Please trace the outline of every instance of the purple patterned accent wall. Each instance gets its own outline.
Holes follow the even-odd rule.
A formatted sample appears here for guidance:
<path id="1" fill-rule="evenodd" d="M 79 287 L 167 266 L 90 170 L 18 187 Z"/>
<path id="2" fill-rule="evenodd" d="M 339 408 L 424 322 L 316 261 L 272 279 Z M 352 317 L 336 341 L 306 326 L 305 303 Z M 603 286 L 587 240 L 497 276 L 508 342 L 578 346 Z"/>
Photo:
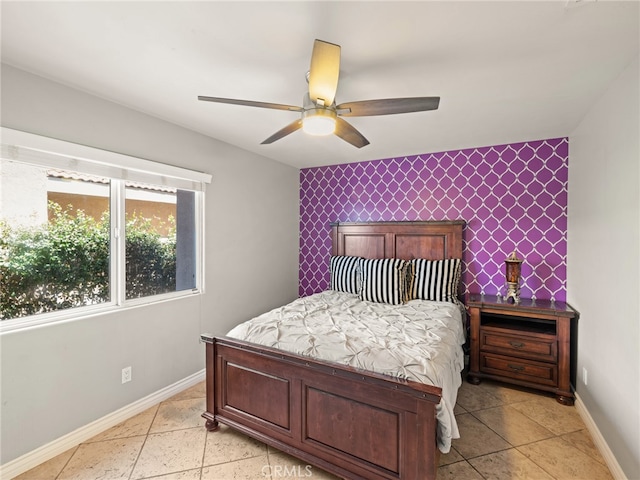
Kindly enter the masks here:
<path id="1" fill-rule="evenodd" d="M 515 249 L 523 260 L 521 296 L 566 301 L 568 138 L 559 138 L 404 157 L 305 169 L 300 172 L 300 252 L 299 295 L 307 295 L 327 289 L 329 285 L 330 222 L 365 221 L 398 221 L 464 219 L 467 223 L 464 231 L 463 274 L 462 280 L 467 293 L 504 294 L 504 259 Z"/>

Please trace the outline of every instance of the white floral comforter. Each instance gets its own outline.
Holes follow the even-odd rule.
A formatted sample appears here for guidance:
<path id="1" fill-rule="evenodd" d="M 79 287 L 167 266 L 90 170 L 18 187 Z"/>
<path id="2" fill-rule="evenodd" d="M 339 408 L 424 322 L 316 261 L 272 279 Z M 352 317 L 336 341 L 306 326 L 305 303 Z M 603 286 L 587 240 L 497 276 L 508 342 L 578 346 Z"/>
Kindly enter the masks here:
<path id="1" fill-rule="evenodd" d="M 363 301 L 356 295 L 329 290 L 324 292 L 301 298 L 241 324 L 230 331 L 227 336 L 291 352 L 436 386 L 442 388 L 442 399 L 437 408 L 439 450 L 449 452 L 452 438 L 460 438 L 453 410 L 464 364 L 462 345 L 465 339 L 461 308 L 451 303 L 413 300 L 403 305 L 390 305 Z"/>

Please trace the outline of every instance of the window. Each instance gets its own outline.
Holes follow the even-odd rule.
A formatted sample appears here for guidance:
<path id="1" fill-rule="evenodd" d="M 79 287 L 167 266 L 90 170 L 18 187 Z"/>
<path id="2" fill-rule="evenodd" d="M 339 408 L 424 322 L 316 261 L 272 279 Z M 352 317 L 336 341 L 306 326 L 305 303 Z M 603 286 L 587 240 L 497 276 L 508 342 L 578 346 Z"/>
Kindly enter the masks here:
<path id="1" fill-rule="evenodd" d="M 2 128 L 2 154 L 0 161 L 0 331 L 115 308 L 201 292 L 202 287 L 202 212 L 204 185 L 210 181 L 209 175 Z"/>
<path id="2" fill-rule="evenodd" d="M 126 298 L 131 299 L 177 291 L 189 290 L 197 288 L 196 275 L 196 227 L 195 192 L 191 191 L 137 183 L 126 185 L 125 192 L 125 218 Z"/>
<path id="3" fill-rule="evenodd" d="M 0 316 L 3 320 L 56 311 L 79 306 L 102 304 L 110 301 L 110 214 L 109 210 L 110 180 L 72 172 L 63 172 L 2 159 L 0 165 L 1 210 L 0 219 Z"/>

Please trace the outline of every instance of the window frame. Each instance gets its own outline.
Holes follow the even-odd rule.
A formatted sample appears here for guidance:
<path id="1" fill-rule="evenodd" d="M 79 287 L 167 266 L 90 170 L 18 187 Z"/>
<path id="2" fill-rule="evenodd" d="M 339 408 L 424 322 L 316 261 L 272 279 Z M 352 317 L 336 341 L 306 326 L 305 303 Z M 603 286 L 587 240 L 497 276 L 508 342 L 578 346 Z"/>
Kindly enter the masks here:
<path id="1" fill-rule="evenodd" d="M 213 177 L 209 174 L 86 146 L 2 127 L 1 148 L 1 159 L 44 167 L 70 170 L 88 174 L 100 175 L 110 179 L 110 272 L 110 301 L 96 305 L 88 305 L 0 321 L 0 334 L 12 331 L 23 330 L 49 324 L 73 321 L 145 305 L 168 301 L 193 295 L 201 295 L 204 291 L 204 196 L 206 187 Z M 165 185 L 195 192 L 196 288 L 126 300 L 125 257 L 125 184 L 127 180 L 156 185 Z"/>

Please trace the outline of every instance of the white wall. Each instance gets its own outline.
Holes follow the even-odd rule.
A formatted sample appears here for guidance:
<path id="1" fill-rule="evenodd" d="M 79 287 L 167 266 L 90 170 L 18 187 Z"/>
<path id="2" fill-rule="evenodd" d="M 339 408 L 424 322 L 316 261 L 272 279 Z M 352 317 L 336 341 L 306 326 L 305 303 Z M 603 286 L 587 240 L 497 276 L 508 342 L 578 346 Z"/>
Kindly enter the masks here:
<path id="1" fill-rule="evenodd" d="M 76 321 L 5 334 L 0 338 L 1 370 L 1 464 L 6 463 L 101 417 L 204 369 L 204 348 L 199 342 L 200 332 L 222 334 L 241 321 L 297 297 L 298 277 L 298 170 L 163 121 L 2 64 L 1 91 L 2 97 L 1 114 L 2 126 L 205 172 L 214 175 L 206 194 L 205 294 Z M 133 382 L 121 385 L 121 368 L 132 365 Z"/>
<path id="2" fill-rule="evenodd" d="M 578 373 L 577 392 L 629 480 L 640 478 L 640 234 L 640 150 L 639 146 L 640 124 L 639 65 L 637 57 L 591 109 L 570 137 L 568 228 L 568 301 L 580 312 L 578 346 Z M 583 383 L 582 368 L 588 370 L 587 385 Z"/>

